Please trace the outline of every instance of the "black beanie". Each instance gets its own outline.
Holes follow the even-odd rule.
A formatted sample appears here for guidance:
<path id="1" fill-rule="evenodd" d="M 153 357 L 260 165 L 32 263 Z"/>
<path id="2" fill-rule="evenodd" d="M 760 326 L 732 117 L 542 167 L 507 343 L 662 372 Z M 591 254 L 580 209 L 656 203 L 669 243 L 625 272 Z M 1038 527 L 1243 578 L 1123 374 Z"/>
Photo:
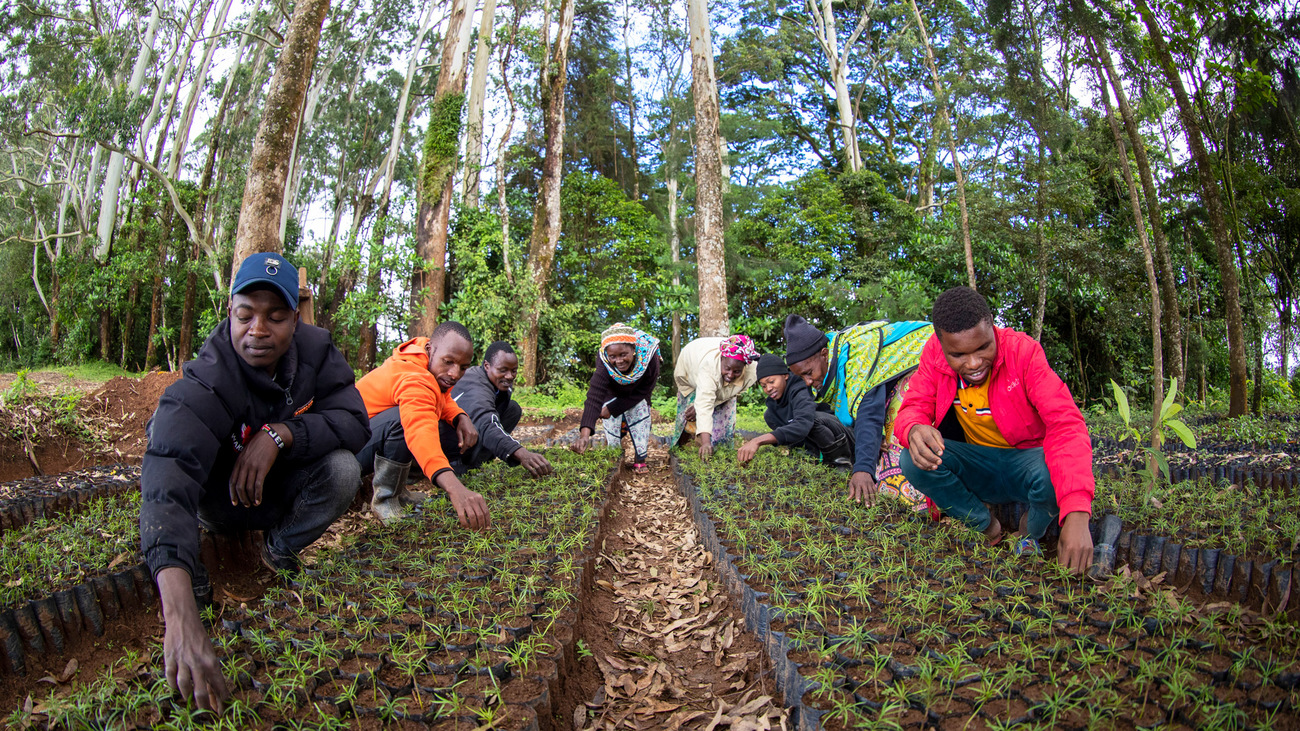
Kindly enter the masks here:
<path id="1" fill-rule="evenodd" d="M 787 375 L 789 371 L 785 363 L 779 355 L 773 354 L 763 354 L 757 362 L 757 372 L 756 377 L 760 380 L 768 376 L 781 375 Z"/>
<path id="2" fill-rule="evenodd" d="M 792 314 L 786 318 L 784 326 L 784 333 L 786 344 L 786 363 L 791 365 L 810 358 L 828 345 L 825 334 L 798 315 Z"/>

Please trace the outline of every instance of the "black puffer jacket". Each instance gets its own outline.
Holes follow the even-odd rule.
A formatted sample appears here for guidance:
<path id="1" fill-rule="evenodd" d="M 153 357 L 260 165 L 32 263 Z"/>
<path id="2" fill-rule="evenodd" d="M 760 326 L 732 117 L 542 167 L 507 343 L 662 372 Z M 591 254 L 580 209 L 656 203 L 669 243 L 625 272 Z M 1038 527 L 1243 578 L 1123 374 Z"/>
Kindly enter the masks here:
<path id="1" fill-rule="evenodd" d="M 471 367 L 451 390 L 450 397 L 471 419 L 479 433 L 479 443 L 496 457 L 505 461 L 521 448 L 521 444 L 505 431 L 500 419 L 511 402 L 511 392 L 497 390 L 488 378 L 484 366 Z"/>
<path id="2" fill-rule="evenodd" d="M 275 378 L 243 361 L 231 345 L 229 320 L 224 320 L 212 331 L 195 360 L 184 364 L 182 377 L 166 389 L 148 426 L 149 441 L 141 472 L 142 503 L 140 519 L 142 550 L 153 574 L 170 565 L 184 568 L 193 575 L 198 559 L 197 509 L 203 493 L 210 489 L 225 493 L 238 451 L 264 424 L 285 422 L 293 436 L 293 445 L 278 457 L 272 472 L 312 463 L 338 448 L 359 451 L 370 437 L 366 407 L 355 385 L 355 374 L 324 329 L 299 323 L 290 348 L 278 365 Z M 268 498 L 274 499 L 273 485 L 267 484 Z"/>

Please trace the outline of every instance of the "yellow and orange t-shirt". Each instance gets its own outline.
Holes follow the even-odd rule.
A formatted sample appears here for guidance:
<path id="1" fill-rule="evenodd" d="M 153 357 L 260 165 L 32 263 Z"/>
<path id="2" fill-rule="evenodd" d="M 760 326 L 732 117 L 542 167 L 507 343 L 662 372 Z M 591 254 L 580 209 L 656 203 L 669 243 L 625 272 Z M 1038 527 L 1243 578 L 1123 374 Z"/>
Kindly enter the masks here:
<path id="1" fill-rule="evenodd" d="M 969 443 L 987 447 L 1010 448 L 1010 445 L 1003 436 L 995 423 L 992 411 L 989 405 L 988 390 L 990 379 L 986 379 L 984 383 L 978 386 L 969 384 L 959 377 L 958 389 L 953 403 L 958 419 Z"/>

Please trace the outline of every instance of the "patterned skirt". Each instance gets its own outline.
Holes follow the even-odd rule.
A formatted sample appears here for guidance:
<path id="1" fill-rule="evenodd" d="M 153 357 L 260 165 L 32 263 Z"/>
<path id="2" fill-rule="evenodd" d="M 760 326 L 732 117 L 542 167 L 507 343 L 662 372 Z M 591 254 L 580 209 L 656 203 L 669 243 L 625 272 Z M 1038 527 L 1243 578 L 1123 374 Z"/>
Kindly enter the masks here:
<path id="1" fill-rule="evenodd" d="M 711 433 L 711 442 L 714 447 L 731 442 L 734 437 L 737 411 L 737 399 L 733 398 L 714 407 Z M 689 396 L 677 395 L 677 412 L 672 445 L 680 444 L 683 432 L 693 437 L 696 432 L 696 422 L 688 422 L 685 418 L 686 409 L 695 402 L 695 391 Z"/>
<path id="2" fill-rule="evenodd" d="M 608 447 L 620 447 L 623 433 L 630 435 L 634 451 L 636 463 L 645 463 L 647 457 L 652 425 L 652 413 L 649 400 L 640 402 L 621 415 L 603 420 L 603 430 Z"/>
<path id="3" fill-rule="evenodd" d="M 900 462 L 901 455 L 904 449 L 894 434 L 894 425 L 905 394 L 909 387 L 912 373 L 900 380 L 887 406 L 884 435 L 880 459 L 877 469 L 877 482 L 880 493 L 893 496 L 916 511 L 927 510 L 926 496 L 911 485 L 901 471 Z"/>

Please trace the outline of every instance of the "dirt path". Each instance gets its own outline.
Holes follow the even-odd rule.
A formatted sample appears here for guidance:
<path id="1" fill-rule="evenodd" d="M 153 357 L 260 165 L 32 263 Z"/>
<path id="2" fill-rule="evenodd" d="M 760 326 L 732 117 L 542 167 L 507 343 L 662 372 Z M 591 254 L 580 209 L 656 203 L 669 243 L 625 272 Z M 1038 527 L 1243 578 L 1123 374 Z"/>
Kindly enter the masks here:
<path id="1" fill-rule="evenodd" d="M 572 720 L 574 731 L 681 729 L 710 731 L 723 727 L 736 731 L 787 728 L 786 711 L 772 697 L 778 695 L 760 643 L 744 630 L 744 617 L 722 587 L 690 516 L 689 507 L 672 482 L 665 448 L 652 448 L 649 475 L 629 476 L 612 498 L 608 523 L 595 567 L 594 590 L 578 628 L 580 664 L 576 693 L 570 690 L 570 700 L 577 703 Z"/>

